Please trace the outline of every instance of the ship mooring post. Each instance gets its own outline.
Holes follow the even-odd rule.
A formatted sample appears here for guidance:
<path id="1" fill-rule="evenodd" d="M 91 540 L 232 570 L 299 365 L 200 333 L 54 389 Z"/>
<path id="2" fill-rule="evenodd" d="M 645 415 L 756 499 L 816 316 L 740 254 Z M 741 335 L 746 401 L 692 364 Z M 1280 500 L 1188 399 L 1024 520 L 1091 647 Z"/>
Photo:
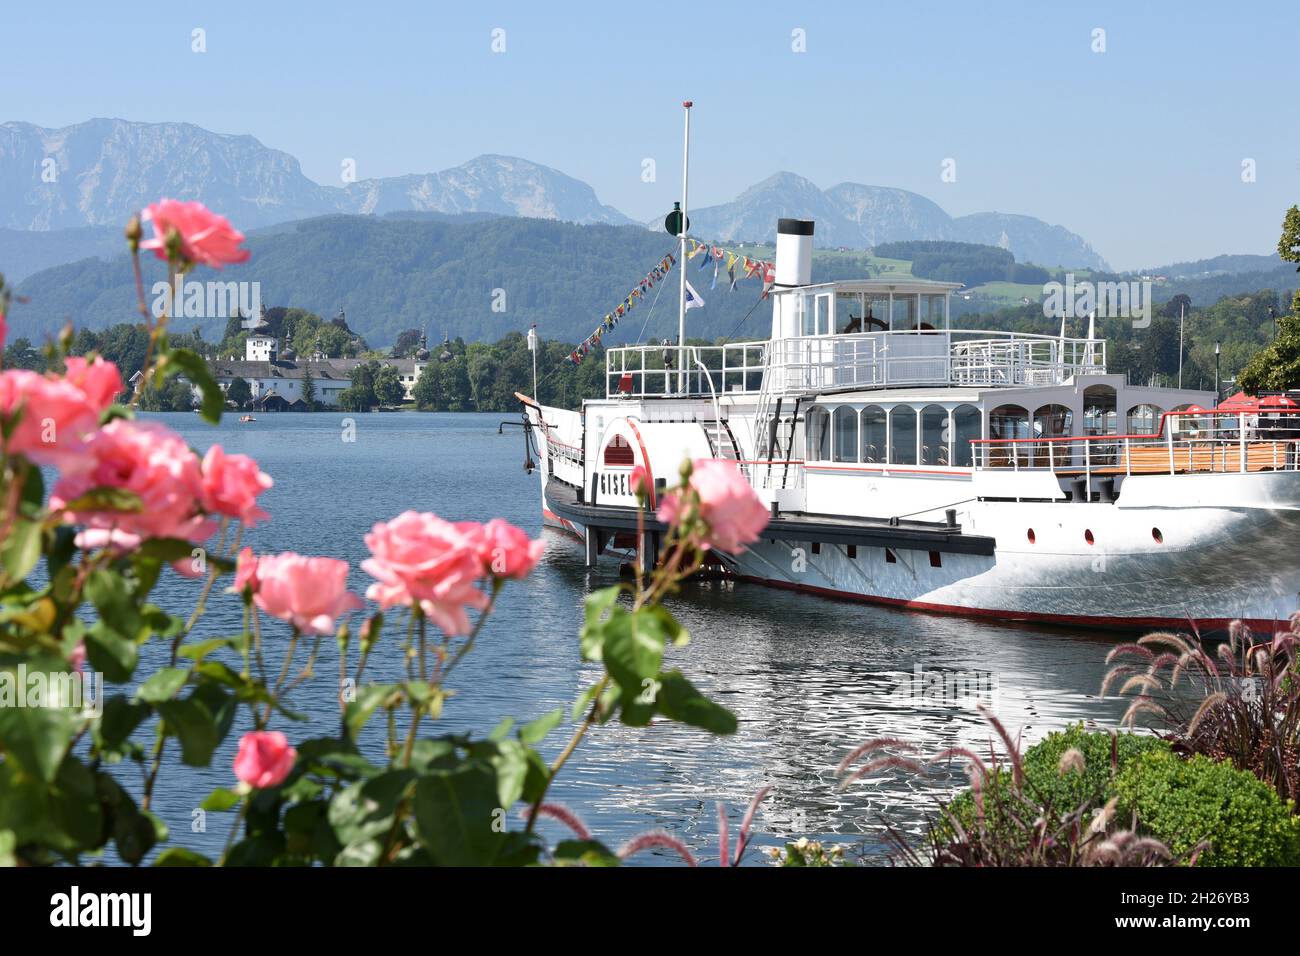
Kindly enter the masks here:
<path id="1" fill-rule="evenodd" d="M 585 561 L 586 568 L 593 568 L 597 566 L 599 555 L 602 549 L 602 544 L 599 530 L 592 526 L 588 525 L 584 527 Z"/>

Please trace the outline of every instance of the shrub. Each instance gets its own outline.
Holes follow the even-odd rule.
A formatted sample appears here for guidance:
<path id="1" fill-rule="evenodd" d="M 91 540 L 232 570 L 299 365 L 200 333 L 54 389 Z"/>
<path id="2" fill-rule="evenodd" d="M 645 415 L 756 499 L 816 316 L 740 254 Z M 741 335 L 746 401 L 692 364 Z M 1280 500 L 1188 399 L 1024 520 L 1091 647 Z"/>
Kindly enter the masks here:
<path id="1" fill-rule="evenodd" d="M 1300 862 L 1300 831 L 1290 809 L 1273 790 L 1250 773 L 1199 755 L 1184 759 L 1168 750 L 1151 750 L 1130 761 L 1114 782 L 1120 813 L 1137 815 L 1140 830 L 1168 844 L 1176 854 L 1192 852 L 1200 840 L 1210 844 L 1198 862 L 1208 866 L 1293 866 Z"/>
<path id="2" fill-rule="evenodd" d="M 1080 722 L 1062 731 L 1054 732 L 1027 750 L 1023 759 L 1025 793 L 1043 813 L 1059 821 L 1083 807 L 1093 809 L 1102 807 L 1110 795 L 1111 784 L 1117 774 L 1137 755 L 1155 750 L 1168 750 L 1168 745 L 1158 737 L 1128 733 L 1087 732 Z M 990 828 L 997 830 L 1005 829 L 1003 791 L 1010 781 L 1010 774 L 1004 771 L 990 778 L 986 785 L 985 808 Z M 946 809 L 968 830 L 977 817 L 974 794 L 968 789 L 957 796 Z M 1068 767 L 1062 767 L 1062 758 L 1071 751 L 1077 751 L 1082 758 L 1081 762 L 1070 761 Z"/>

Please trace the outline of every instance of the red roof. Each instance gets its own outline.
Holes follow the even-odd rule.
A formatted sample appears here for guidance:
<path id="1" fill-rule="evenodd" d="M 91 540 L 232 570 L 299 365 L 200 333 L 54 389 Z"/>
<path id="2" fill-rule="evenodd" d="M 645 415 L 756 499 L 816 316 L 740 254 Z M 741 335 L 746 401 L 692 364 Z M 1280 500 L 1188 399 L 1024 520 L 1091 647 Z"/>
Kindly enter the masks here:
<path id="1" fill-rule="evenodd" d="M 1300 408 L 1300 404 L 1284 395 L 1278 395 L 1276 396 L 1268 396 L 1259 400 L 1259 407 L 1262 409 L 1293 409 Z"/>

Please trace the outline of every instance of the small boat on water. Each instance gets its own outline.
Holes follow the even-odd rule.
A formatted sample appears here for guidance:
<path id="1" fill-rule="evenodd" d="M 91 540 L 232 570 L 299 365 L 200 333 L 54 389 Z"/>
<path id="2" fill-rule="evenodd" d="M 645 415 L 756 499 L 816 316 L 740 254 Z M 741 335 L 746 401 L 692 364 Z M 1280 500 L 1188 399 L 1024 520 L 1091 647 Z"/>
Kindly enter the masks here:
<path id="1" fill-rule="evenodd" d="M 258 421 L 255 417 L 249 414 L 246 414 L 239 417 L 240 423 L 250 423 Z"/>

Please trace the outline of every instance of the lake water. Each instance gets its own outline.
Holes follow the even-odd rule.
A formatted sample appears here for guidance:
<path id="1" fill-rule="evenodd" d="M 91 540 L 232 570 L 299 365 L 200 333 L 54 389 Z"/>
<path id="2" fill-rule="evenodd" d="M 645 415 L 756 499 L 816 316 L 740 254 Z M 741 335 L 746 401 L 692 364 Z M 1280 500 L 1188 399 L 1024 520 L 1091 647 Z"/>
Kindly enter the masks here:
<path id="1" fill-rule="evenodd" d="M 749 798 L 765 784 L 773 787 L 758 818 L 756 844 L 777 845 L 787 835 L 807 835 L 854 846 L 883 863 L 885 825 L 916 833 L 936 802 L 965 781 L 960 767 L 952 764 L 925 778 L 886 773 L 838 792 L 835 767 L 854 745 L 874 737 L 900 737 L 932 753 L 962 742 L 987 752 L 991 731 L 969 701 L 899 691 L 941 671 L 991 693 L 995 710 L 1011 731 L 1033 741 L 1073 720 L 1112 725 L 1120 708 L 1095 696 L 1116 636 L 1015 626 L 884 609 L 728 582 L 690 584 L 669 605 L 693 636 L 688 647 L 669 650 L 670 663 L 739 716 L 739 733 L 722 738 L 664 722 L 640 729 L 611 724 L 592 731 L 552 787 L 551 797 L 574 808 L 597 837 L 613 847 L 646 829 L 663 828 L 683 838 L 704 861 L 717 862 L 717 800 L 730 807 L 733 835 Z M 521 430 L 496 431 L 503 414 L 355 414 L 355 442 L 344 442 L 343 414 L 267 415 L 246 426 L 228 415 L 221 426 L 209 426 L 193 415 L 155 414 L 202 452 L 212 443 L 255 457 L 276 483 L 262 500 L 272 519 L 244 538 L 260 553 L 289 550 L 345 558 L 353 564 L 353 590 L 362 594 L 369 579 L 358 567 L 367 554 L 362 538 L 373 524 L 413 507 L 456 520 L 506 519 L 547 540 L 547 552 L 533 576 L 505 588 L 492 622 L 453 678 L 454 696 L 434 733 L 469 730 L 485 735 L 505 714 L 524 721 L 572 701 L 600 672 L 579 660 L 578 636 L 584 595 L 618 580 L 613 560 L 587 571 L 578 542 L 541 526 L 537 479 L 524 473 Z M 154 808 L 173 830 L 172 842 L 218 855 L 231 823 L 227 814 L 209 813 L 207 832 L 191 833 L 192 812 L 213 787 L 231 785 L 237 728 L 206 770 L 180 767 L 172 754 L 159 782 Z M 327 640 L 316 680 L 294 690 L 290 707 L 313 716 L 313 725 L 277 724 L 292 740 L 327 731 L 337 720 L 334 650 Z M 217 595 L 195 636 L 238 634 L 241 608 L 234 596 Z M 397 679 L 401 672 L 398 638 L 390 628 L 367 669 L 371 680 Z M 167 572 L 154 598 L 175 612 L 189 610 L 197 587 Z M 540 748 L 553 757 L 572 732 L 568 723 L 549 735 Z M 268 627 L 269 667 L 287 635 Z M 147 647 L 142 674 L 165 653 L 160 641 Z"/>

